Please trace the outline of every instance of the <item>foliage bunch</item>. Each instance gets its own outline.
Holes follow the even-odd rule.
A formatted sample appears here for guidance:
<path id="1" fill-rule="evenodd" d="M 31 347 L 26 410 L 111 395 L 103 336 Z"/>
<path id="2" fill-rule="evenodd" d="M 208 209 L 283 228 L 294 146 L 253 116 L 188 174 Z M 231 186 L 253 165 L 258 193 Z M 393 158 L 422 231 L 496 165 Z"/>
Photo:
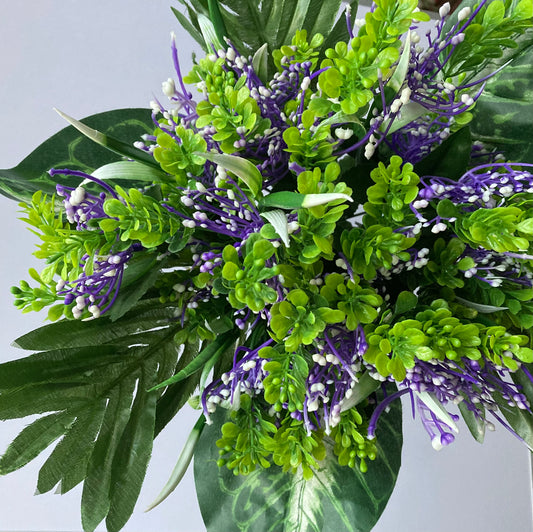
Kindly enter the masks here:
<path id="1" fill-rule="evenodd" d="M 230 2 L 198 2 L 197 10 L 184 0 L 189 17 L 177 16 L 195 36 L 203 35 L 208 52 L 183 79 L 173 43 L 178 80 L 162 84 L 170 104 L 152 103 L 153 130 L 136 143 L 136 151 L 100 133 L 95 137 L 134 161 L 112 163 L 96 170 L 52 170 L 50 176 L 82 178 L 78 186 L 57 185 L 58 198 L 38 191 L 23 206 L 27 222 L 43 241 L 35 255 L 48 262 L 41 273 L 29 272 L 39 286 L 33 289 L 25 280 L 13 290 L 16 306 L 27 312 L 52 305 L 48 317 L 58 321 L 17 340 L 21 347 L 43 352 L 0 366 L 0 416 L 4 419 L 36 413 L 45 415 L 26 428 L 0 461 L 0 473 L 17 469 L 61 437 L 38 479 L 42 489 L 84 483 L 83 526 L 91 532 L 104 517 L 110 530 L 119 530 L 133 510 L 155 436 L 188 400 L 203 413 L 177 469 L 185 468 L 199 439 L 199 459 L 219 465 L 214 476 L 253 491 L 280 472 L 305 490 L 343 475 L 367 493 L 373 493 L 365 476 L 394 474 L 380 498 L 388 499 L 400 459 L 388 461 L 389 453 L 399 452 L 398 408 L 381 415 L 397 397 L 408 393 L 435 448 L 451 444 L 457 427 L 452 405 L 462 403 L 461 414 L 478 440 L 493 413 L 532 447 L 531 384 L 533 305 L 533 163 L 506 161 L 505 154 L 481 145 L 473 134 L 485 81 L 523 38 L 531 45 L 532 2 L 483 1 L 452 16 L 445 6 L 425 49 L 415 27 L 428 18 L 413 0 L 376 0 L 374 8 L 354 25 L 348 8 L 346 31 L 328 19 L 337 4 L 319 8 L 318 22 L 297 2 L 302 25 L 290 32 L 281 14 L 277 19 L 284 41 L 249 50 L 254 40 L 235 29 Z M 71 450 L 78 446 L 85 459 L 71 472 Z M 265 1 L 256 16 L 275 11 L 272 2 Z M 204 415 L 209 427 L 201 437 Z"/>

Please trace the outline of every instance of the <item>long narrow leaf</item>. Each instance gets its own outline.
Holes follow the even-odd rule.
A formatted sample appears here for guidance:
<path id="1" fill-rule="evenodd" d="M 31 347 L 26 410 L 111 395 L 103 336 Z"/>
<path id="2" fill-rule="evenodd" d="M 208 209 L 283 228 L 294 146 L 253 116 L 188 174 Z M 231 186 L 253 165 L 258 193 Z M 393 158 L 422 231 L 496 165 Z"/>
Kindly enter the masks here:
<path id="1" fill-rule="evenodd" d="M 65 429 L 73 422 L 73 416 L 64 412 L 59 412 L 40 418 L 28 426 L 16 437 L 0 460 L 0 474 L 4 475 L 14 471 L 22 467 L 32 460 L 52 443 L 65 433 Z"/>
<path id="2" fill-rule="evenodd" d="M 128 422 L 117 446 L 119 451 L 113 462 L 111 483 L 110 502 L 110 508 L 106 520 L 107 527 L 109 532 L 118 532 L 127 522 L 133 511 L 141 489 L 152 451 L 157 394 L 151 393 L 136 394 Z M 157 368 L 153 360 L 151 363 L 144 366 L 138 384 L 143 389 L 147 389 L 153 383 Z"/>
<path id="3" fill-rule="evenodd" d="M 227 334 L 217 338 L 214 342 L 210 343 L 189 364 L 177 374 L 153 387 L 152 390 L 156 390 L 181 381 L 203 368 L 204 364 L 213 358 L 216 358 L 229 347 L 234 340 L 233 336 Z"/>
<path id="4" fill-rule="evenodd" d="M 152 156 L 141 150 L 135 148 L 131 145 L 104 133 L 92 128 L 80 121 L 73 118 L 59 110 L 55 109 L 58 114 L 70 124 L 92 141 L 108 149 L 121 156 L 129 158 L 160 170 L 159 164 L 154 160 Z"/>
<path id="5" fill-rule="evenodd" d="M 109 511 L 110 503 L 111 476 L 113 459 L 123 431 L 128 421 L 129 411 L 135 387 L 135 380 L 125 380 L 110 394 L 109 402 L 95 445 L 89 464 L 86 480 L 83 487 L 81 512 L 83 528 L 87 532 L 93 532 L 98 525 L 105 517 Z"/>
<path id="6" fill-rule="evenodd" d="M 50 195 L 56 192 L 56 184 L 76 187 L 81 180 L 70 176 L 67 178 L 57 173 L 53 178 L 47 173 L 50 168 L 67 168 L 88 173 L 106 164 L 120 161 L 119 156 L 88 139 L 72 126 L 68 126 L 43 143 L 14 168 L 0 170 L 0 193 L 14 200 L 29 202 L 34 192 L 40 190 Z M 120 109 L 97 114 L 81 120 L 85 125 L 121 140 L 125 144 L 131 145 L 144 134 L 153 132 L 154 127 L 151 117 L 151 111 L 147 109 Z"/>
<path id="7" fill-rule="evenodd" d="M 67 491 L 68 486 L 62 484 L 65 477 L 65 472 L 78 468 L 83 462 L 83 457 L 91 453 L 94 446 L 95 440 L 101 425 L 103 415 L 105 411 L 105 401 L 100 401 L 100 403 L 92 407 L 86 418 L 78 418 L 64 437 L 58 444 L 41 468 L 39 472 L 37 491 L 40 493 L 45 493 L 53 489 L 57 484 L 61 483 L 62 493 Z"/>
<path id="8" fill-rule="evenodd" d="M 202 414 L 191 431 L 188 438 L 168 481 L 156 498 L 148 507 L 145 511 L 150 511 L 166 499 L 176 488 L 182 479 L 188 468 L 193 456 L 196 445 L 198 442 L 205 425 L 205 418 Z"/>
<path id="9" fill-rule="evenodd" d="M 234 155 L 222 154 L 209 152 L 205 153 L 199 152 L 194 153 L 216 164 L 233 173 L 246 184 L 254 196 L 258 196 L 262 188 L 262 183 L 263 179 L 261 174 L 255 165 L 251 161 Z"/>

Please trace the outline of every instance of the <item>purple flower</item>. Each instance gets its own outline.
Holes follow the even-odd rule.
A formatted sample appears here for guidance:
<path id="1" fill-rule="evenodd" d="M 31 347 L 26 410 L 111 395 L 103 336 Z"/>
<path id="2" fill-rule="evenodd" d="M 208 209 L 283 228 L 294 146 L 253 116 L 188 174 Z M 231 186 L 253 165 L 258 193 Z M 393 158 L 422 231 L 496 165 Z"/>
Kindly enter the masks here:
<path id="1" fill-rule="evenodd" d="M 469 170 L 458 180 L 454 180 L 442 177 L 427 176 L 421 179 L 422 187 L 418 196 L 424 200 L 439 199 L 449 199 L 456 204 L 467 204 L 469 210 L 473 211 L 480 208 L 492 208 L 500 206 L 504 203 L 506 198 L 519 193 L 533 193 L 533 173 L 523 167 L 533 169 L 533 164 L 490 163 L 474 167 Z"/>
<path id="2" fill-rule="evenodd" d="M 234 364 L 232 370 L 222 375 L 220 379 L 214 381 L 206 387 L 202 393 L 201 400 L 202 407 L 208 423 L 210 423 L 210 416 L 216 409 L 217 405 L 222 403 L 235 410 L 239 409 L 241 393 L 245 393 L 251 396 L 261 394 L 263 390 L 263 381 L 267 374 L 263 369 L 264 364 L 269 360 L 260 357 L 258 353 L 263 348 L 271 345 L 274 340 L 270 339 L 253 350 L 246 347 L 242 346 L 235 351 L 234 358 Z"/>
<path id="3" fill-rule="evenodd" d="M 73 317 L 81 318 L 86 308 L 93 318 L 97 318 L 111 308 L 118 295 L 126 263 L 131 259 L 133 252 L 133 246 L 129 250 L 116 253 L 107 257 L 99 257 L 93 261 L 93 271 L 90 275 L 83 272 L 79 278 L 73 281 L 60 285 L 59 294 L 65 295 L 64 304 L 69 305 L 75 301 L 76 305 L 72 308 Z M 84 269 L 90 256 L 86 255 L 83 259 L 81 265 Z"/>
<path id="4" fill-rule="evenodd" d="M 185 208 L 183 212 L 167 203 L 162 204 L 169 211 L 183 218 L 183 225 L 188 228 L 199 228 L 235 238 L 243 243 L 251 234 L 259 231 L 265 222 L 259 213 L 253 201 L 249 199 L 239 186 L 233 180 L 227 179 L 227 183 L 233 188 L 221 188 L 216 186 L 206 187 L 198 182 L 195 189 L 183 189 L 183 195 L 181 201 Z"/>
<path id="5" fill-rule="evenodd" d="M 125 267 L 135 251 L 142 249 L 141 244 L 135 243 L 125 250 L 115 251 L 111 248 L 110 252 L 100 255 L 97 251 L 93 257 L 85 255 L 80 262 L 82 273 L 79 278 L 68 282 L 61 280 L 57 286 L 58 294 L 65 295 L 64 302 L 67 306 L 75 303 L 72 309 L 73 317 L 80 318 L 88 311 L 93 318 L 97 318 L 111 308 L 118 295 Z M 101 232 L 97 225 L 92 227 L 89 221 L 109 218 L 103 208 L 105 200 L 109 197 L 118 198 L 114 190 L 103 181 L 83 172 L 65 169 L 61 170 L 53 169 L 49 172 L 51 176 L 59 174 L 82 178 L 86 181 L 94 182 L 103 190 L 98 196 L 89 192 L 81 185 L 76 188 L 57 185 L 58 195 L 62 197 L 67 219 L 72 224 L 76 224 L 76 231 L 96 231 Z M 118 232 L 116 238 L 118 244 L 119 238 Z"/>
<path id="6" fill-rule="evenodd" d="M 449 13 L 445 10 L 441 10 L 441 18 L 436 24 L 436 35 L 432 36 L 431 30 L 427 34 L 428 46 L 424 48 L 417 46 L 416 40 L 411 46 L 411 56 L 406 78 L 412 104 L 419 106 L 423 111 L 419 117 L 392 134 L 386 142 L 391 149 L 406 161 L 415 164 L 427 156 L 434 147 L 440 144 L 448 137 L 455 122 L 455 117 L 470 109 L 483 92 L 484 82 L 496 73 L 496 71 L 480 79 L 454 84 L 444 79 L 451 77 L 447 68 L 457 46 L 463 42 L 466 28 L 470 25 L 473 19 L 487 1 L 483 0 L 467 20 L 460 20 L 450 29 L 445 32 L 445 24 Z"/>

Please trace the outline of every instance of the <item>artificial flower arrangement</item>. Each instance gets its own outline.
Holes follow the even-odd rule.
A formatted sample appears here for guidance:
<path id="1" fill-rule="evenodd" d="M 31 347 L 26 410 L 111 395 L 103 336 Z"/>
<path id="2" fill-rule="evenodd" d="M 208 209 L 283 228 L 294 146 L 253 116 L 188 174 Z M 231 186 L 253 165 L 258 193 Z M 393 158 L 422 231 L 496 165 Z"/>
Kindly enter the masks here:
<path id="1" fill-rule="evenodd" d="M 55 443 L 38 476 L 39 493 L 59 487 L 63 494 L 83 481 L 82 518 L 84 530 L 93 531 L 104 518 L 109 531 L 120 531 L 132 514 L 157 435 L 187 402 L 200 414 L 171 478 L 154 505 L 169 495 L 193 459 L 201 511 L 208 531 L 372 530 L 393 490 L 401 456 L 401 396 L 407 395 L 435 449 L 451 444 L 461 422 L 480 443 L 496 420 L 533 449 L 533 301 L 533 160 L 530 100 L 533 1 L 525 0 L 464 1 L 454 13 L 444 4 L 431 34 L 418 36 L 416 24 L 429 18 L 413 0 L 377 0 L 363 19 L 357 19 L 354 0 L 338 18 L 342 2 L 264 1 L 254 6 L 233 0 L 180 1 L 188 15 L 174 9 L 179 22 L 207 49 L 188 75 L 182 76 L 175 42 L 171 47 L 177 75 L 162 85 L 169 102 L 153 101 L 151 110 L 124 109 L 90 117 L 63 130 L 0 179 L 1 193 L 21 202 L 25 220 L 42 241 L 35 255 L 47 265 L 13 290 L 16 306 L 24 312 L 48 307 L 48 325 L 20 337 L 15 344 L 36 354 L 0 365 L 0 420 L 43 414 L 20 433 L 0 460 L 0 474 L 13 472 Z"/>

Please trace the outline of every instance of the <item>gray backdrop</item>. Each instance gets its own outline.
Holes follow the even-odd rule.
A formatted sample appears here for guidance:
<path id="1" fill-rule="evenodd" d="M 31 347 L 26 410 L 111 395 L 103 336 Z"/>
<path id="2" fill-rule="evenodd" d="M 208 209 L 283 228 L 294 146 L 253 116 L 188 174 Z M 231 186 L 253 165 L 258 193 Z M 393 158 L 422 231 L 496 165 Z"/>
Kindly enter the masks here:
<path id="1" fill-rule="evenodd" d="M 146 107 L 154 94 L 160 96 L 160 83 L 173 75 L 169 44 L 170 31 L 176 31 L 185 72 L 189 68 L 191 51 L 198 47 L 179 26 L 170 11 L 169 0 L 30 0 L 14 2 L 3 0 L 0 21 L 0 167 L 13 167 L 35 147 L 66 124 L 51 110 L 54 106 L 77 118 L 119 107 Z M 470 437 L 465 426 L 455 444 L 439 453 L 434 451 L 422 426 L 407 415 L 405 421 L 405 441 L 402 467 L 396 489 L 375 532 L 503 532 L 531 532 L 531 494 L 528 454 L 525 448 L 501 427 L 481 446 Z M 188 474 L 173 495 L 159 507 L 146 515 L 143 511 L 166 481 L 196 416 L 195 412 L 183 411 L 156 440 L 153 457 L 135 514 L 124 530 L 128 532 L 199 532 L 204 530 L 195 495 L 192 475 Z M 79 512 L 80 488 L 64 496 L 47 495 L 33 496 L 39 465 L 46 459 L 44 455 L 21 471 L 0 479 L 0 531 L 81 531 Z M 13 307 L 9 287 L 26 277 L 29 266 L 39 267 L 32 255 L 34 238 L 17 219 L 17 205 L 1 197 L 2 252 L 0 256 L 0 324 L 0 361 L 6 361 L 20 356 L 20 352 L 8 346 L 15 337 L 42 324 L 44 316 L 33 314 L 22 315 Z M 0 422 L 0 448 L 1 452 L 29 420 L 22 422 Z"/>

